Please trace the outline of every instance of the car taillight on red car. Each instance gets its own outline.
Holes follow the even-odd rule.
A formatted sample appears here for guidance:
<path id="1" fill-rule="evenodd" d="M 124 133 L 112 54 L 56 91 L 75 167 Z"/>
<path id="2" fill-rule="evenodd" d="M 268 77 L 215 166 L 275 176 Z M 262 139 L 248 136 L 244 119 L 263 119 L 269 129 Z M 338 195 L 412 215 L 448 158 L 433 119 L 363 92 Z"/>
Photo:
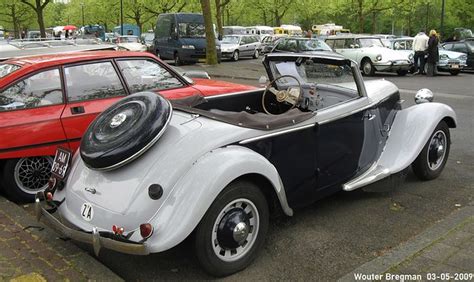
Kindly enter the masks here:
<path id="1" fill-rule="evenodd" d="M 124 228 L 123 227 L 119 227 L 115 225 L 112 226 L 112 231 L 117 235 L 122 235 L 124 231 Z"/>
<path id="2" fill-rule="evenodd" d="M 147 239 L 148 238 L 152 235 L 153 231 L 153 228 L 151 224 L 147 223 L 140 225 L 140 233 L 143 239 Z"/>

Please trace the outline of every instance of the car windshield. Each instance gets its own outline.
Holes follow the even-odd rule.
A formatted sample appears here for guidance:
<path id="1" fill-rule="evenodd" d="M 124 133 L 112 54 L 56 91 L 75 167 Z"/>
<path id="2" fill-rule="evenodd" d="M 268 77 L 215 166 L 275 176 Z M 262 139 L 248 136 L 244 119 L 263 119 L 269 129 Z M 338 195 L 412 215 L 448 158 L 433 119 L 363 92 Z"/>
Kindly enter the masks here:
<path id="1" fill-rule="evenodd" d="M 12 64 L 0 64 L 0 78 L 2 78 L 12 73 L 21 68 L 20 66 Z"/>
<path id="2" fill-rule="evenodd" d="M 354 76 L 355 67 L 352 67 L 351 62 L 348 60 L 328 62 L 328 60 L 323 60 L 316 58 L 299 57 L 294 61 L 270 61 L 270 67 L 274 77 L 286 76 L 298 78 L 299 83 L 313 85 L 323 85 L 345 89 L 351 93 L 358 94 Z M 279 87 L 286 87 L 294 83 L 294 79 L 280 79 L 281 80 Z"/>
<path id="3" fill-rule="evenodd" d="M 239 44 L 239 37 L 237 36 L 224 36 L 221 42 L 221 43 L 232 44 Z"/>
<path id="4" fill-rule="evenodd" d="M 180 37 L 183 38 L 205 38 L 205 28 L 203 23 L 190 23 L 180 22 L 178 25 L 178 32 Z"/>
<path id="5" fill-rule="evenodd" d="M 395 41 L 393 44 L 393 49 L 396 50 L 412 50 L 412 45 L 413 41 L 411 40 L 401 40 L 399 41 Z"/>
<path id="6" fill-rule="evenodd" d="M 331 51 L 331 49 L 327 44 L 322 41 L 315 39 L 309 39 L 307 40 L 301 40 L 300 43 L 300 50 L 304 52 L 307 51 Z"/>
<path id="7" fill-rule="evenodd" d="M 474 41 L 466 41 L 467 46 L 470 47 L 471 50 L 474 50 Z"/>
<path id="8" fill-rule="evenodd" d="M 359 38 L 360 47 L 385 47 L 379 38 Z"/>

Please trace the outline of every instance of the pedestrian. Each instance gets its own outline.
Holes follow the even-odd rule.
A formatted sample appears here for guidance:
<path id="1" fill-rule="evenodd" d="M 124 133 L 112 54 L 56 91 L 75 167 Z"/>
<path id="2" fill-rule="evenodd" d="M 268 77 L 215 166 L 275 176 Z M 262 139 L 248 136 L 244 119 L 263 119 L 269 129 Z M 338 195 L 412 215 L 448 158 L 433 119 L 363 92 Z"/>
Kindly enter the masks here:
<path id="1" fill-rule="evenodd" d="M 437 71 L 437 63 L 439 60 L 439 55 L 438 46 L 439 42 L 438 35 L 436 31 L 437 30 L 431 30 L 429 34 L 429 38 L 427 52 L 427 61 L 426 59 L 427 67 L 427 75 L 430 76 L 435 76 Z"/>
<path id="2" fill-rule="evenodd" d="M 414 52 L 414 74 L 425 74 L 425 57 L 428 46 L 429 37 L 426 35 L 424 30 L 422 29 L 414 38 L 412 48 Z"/>

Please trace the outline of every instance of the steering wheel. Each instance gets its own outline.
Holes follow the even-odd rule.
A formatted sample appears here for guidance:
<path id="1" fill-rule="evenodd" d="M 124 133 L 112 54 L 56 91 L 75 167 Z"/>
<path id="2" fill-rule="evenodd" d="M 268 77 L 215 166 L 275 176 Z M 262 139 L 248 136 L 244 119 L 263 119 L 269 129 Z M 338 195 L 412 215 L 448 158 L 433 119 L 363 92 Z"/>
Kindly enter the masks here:
<path id="1" fill-rule="evenodd" d="M 267 114 L 272 115 L 276 115 L 281 114 L 290 110 L 294 108 L 299 103 L 301 95 L 303 91 L 301 84 L 295 76 L 291 75 L 283 75 L 276 78 L 267 85 L 263 93 L 262 98 L 262 105 L 263 109 Z M 265 104 L 265 98 L 268 91 L 275 95 L 276 101 L 280 103 L 287 103 L 291 105 L 291 107 L 285 111 L 280 113 L 276 114 L 269 112 Z M 298 83 L 298 87 L 290 86 L 285 90 L 277 90 L 273 85 L 279 80 L 286 78 L 292 78 Z"/>

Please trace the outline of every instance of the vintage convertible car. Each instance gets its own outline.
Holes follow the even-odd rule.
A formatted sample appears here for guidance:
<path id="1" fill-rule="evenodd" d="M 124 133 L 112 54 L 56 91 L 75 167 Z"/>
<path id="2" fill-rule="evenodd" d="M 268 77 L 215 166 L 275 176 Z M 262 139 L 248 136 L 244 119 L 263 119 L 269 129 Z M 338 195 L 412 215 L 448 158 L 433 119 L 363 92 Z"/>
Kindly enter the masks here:
<path id="1" fill-rule="evenodd" d="M 62 236 L 92 244 L 97 255 L 102 247 L 130 254 L 147 254 L 165 251 L 175 246 L 192 234 L 198 260 L 205 270 L 216 276 L 227 275 L 244 269 L 255 257 L 263 245 L 269 222 L 269 215 L 281 211 L 291 217 L 296 208 L 311 204 L 321 198 L 337 191 L 351 191 L 383 179 L 398 178 L 409 166 L 421 180 L 438 178 L 446 163 L 450 148 L 450 128 L 456 127 L 456 115 L 449 106 L 438 103 L 422 103 L 433 100 L 430 91 L 424 88 L 416 94 L 417 105 L 402 110 L 398 87 L 386 80 L 363 81 L 357 64 L 335 53 L 321 52 L 312 54 L 269 54 L 263 59 L 270 81 L 266 88 L 239 93 L 210 97 L 193 96 L 171 102 L 151 93 L 138 93 L 121 100 L 99 115 L 87 130 L 78 151 L 69 165 L 70 153 L 63 150 L 57 152 L 53 169 L 54 175 L 46 192 L 37 194 L 35 208 L 38 219 L 42 218 Z"/>

